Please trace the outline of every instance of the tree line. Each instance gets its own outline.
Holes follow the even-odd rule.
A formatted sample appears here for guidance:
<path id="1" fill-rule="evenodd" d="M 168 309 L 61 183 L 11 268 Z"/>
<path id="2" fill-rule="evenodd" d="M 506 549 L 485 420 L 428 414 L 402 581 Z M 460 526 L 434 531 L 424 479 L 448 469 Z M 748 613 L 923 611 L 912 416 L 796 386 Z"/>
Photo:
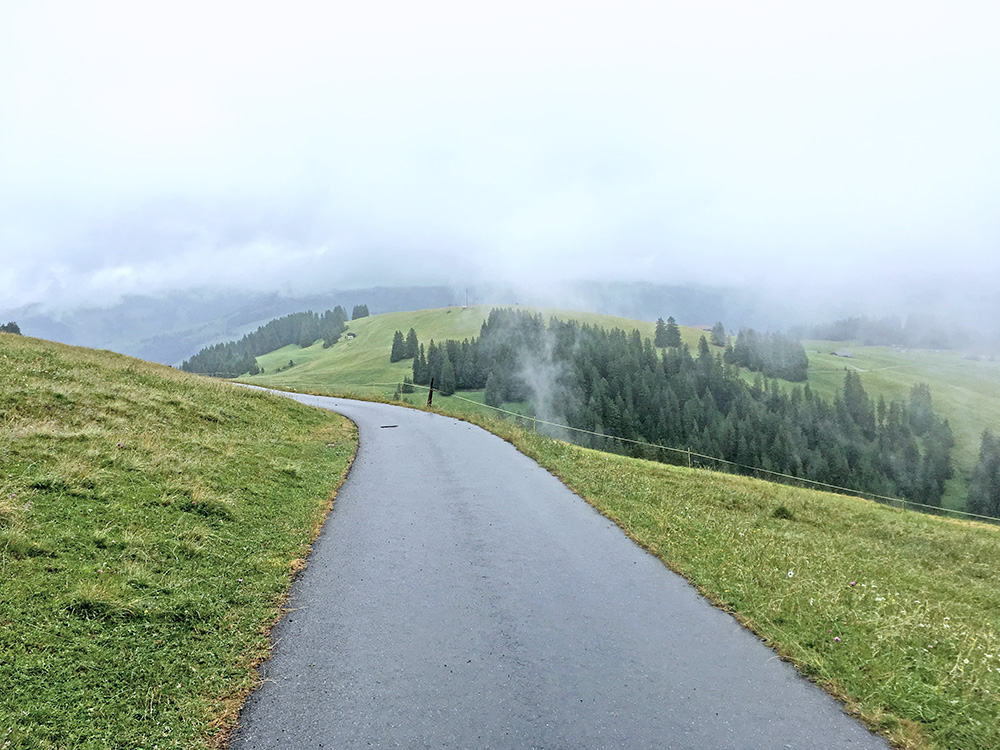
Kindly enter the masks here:
<path id="1" fill-rule="evenodd" d="M 929 505 L 939 505 L 946 480 L 952 476 L 951 453 L 954 441 L 949 425 L 933 411 L 929 386 L 917 385 L 905 399 L 870 399 L 856 372 L 846 371 L 843 388 L 831 402 L 818 397 L 807 384 L 788 389 L 760 373 L 751 385 L 741 379 L 732 355 L 713 351 L 703 336 L 694 355 L 685 345 L 660 349 L 639 334 L 552 319 L 547 325 L 541 316 L 512 310 L 492 310 L 476 339 L 415 345 L 412 382 L 427 385 L 432 377 L 443 394 L 460 389 L 484 389 L 487 404 L 529 400 L 537 415 L 592 433 L 578 439 L 587 446 L 661 459 L 665 456 L 650 443 L 679 448 L 729 461 L 748 474 L 757 468 L 872 494 L 901 497 Z M 627 449 L 612 436 L 639 442 Z"/>
<path id="2" fill-rule="evenodd" d="M 841 319 L 830 323 L 793 329 L 792 333 L 799 338 L 834 341 L 856 341 L 867 346 L 898 346 L 912 348 L 951 349 L 962 348 L 975 343 L 971 335 L 957 328 L 952 324 L 942 324 L 929 315 L 913 314 L 904 319 L 898 316 L 871 318 L 867 316 L 857 316 Z"/>
<path id="3" fill-rule="evenodd" d="M 0 325 L 0 332 L 21 335 L 21 330 L 17 323 L 11 320 L 10 322 Z"/>
<path id="4" fill-rule="evenodd" d="M 992 430 L 986 429 L 982 435 L 978 461 L 972 473 L 970 480 L 967 508 L 969 512 L 1000 519 L 1000 440 Z"/>
<path id="5" fill-rule="evenodd" d="M 182 364 L 181 369 L 190 372 L 226 378 L 235 378 L 245 374 L 254 375 L 262 372 L 256 362 L 257 357 L 291 344 L 307 347 L 322 339 L 324 348 L 331 346 L 342 336 L 348 318 L 345 309 L 339 305 L 321 314 L 310 311 L 295 313 L 272 320 L 238 340 L 207 346 Z M 355 306 L 354 311 L 355 318 L 368 316 L 367 306 Z"/>

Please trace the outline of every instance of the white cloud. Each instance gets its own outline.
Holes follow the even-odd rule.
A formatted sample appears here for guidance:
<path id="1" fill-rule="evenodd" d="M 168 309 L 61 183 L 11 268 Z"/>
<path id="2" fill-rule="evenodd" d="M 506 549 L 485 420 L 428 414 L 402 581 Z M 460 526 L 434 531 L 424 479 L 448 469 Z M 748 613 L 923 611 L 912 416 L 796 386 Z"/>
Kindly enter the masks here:
<path id="1" fill-rule="evenodd" d="M 900 2 L 845 2 L 827 6 L 797 2 L 511 2 L 490 6 L 453 2 L 288 3 L 178 2 L 158 6 L 121 2 L 5 4 L 0 12 L 0 247 L 5 265 L 0 297 L 28 301 L 44 296 L 105 295 L 216 281 L 232 284 L 291 283 L 331 274 L 344 283 L 451 280 L 465 275 L 676 279 L 718 269 L 735 278 L 885 275 L 905 256 L 911 270 L 934 271 L 945 257 L 949 269 L 996 268 L 1000 167 L 1000 55 L 993 38 L 1000 11 L 984 2 L 958 2 L 939 8 Z"/>

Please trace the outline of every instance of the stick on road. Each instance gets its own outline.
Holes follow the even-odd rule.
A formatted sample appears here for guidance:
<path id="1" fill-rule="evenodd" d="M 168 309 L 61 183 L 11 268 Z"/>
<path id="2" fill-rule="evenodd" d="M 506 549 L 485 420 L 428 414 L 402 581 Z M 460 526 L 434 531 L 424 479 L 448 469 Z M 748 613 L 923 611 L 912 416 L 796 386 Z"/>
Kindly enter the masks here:
<path id="1" fill-rule="evenodd" d="M 292 611 L 275 627 L 273 656 L 262 668 L 263 686 L 246 702 L 231 744 L 233 750 L 373 747 L 432 748 L 887 748 L 886 744 L 840 710 L 840 705 L 797 673 L 726 614 L 708 605 L 687 582 L 628 540 L 622 532 L 544 470 L 497 437 L 461 421 L 389 405 L 296 395 L 298 400 L 340 412 L 358 424 L 361 449 L 288 604 Z"/>

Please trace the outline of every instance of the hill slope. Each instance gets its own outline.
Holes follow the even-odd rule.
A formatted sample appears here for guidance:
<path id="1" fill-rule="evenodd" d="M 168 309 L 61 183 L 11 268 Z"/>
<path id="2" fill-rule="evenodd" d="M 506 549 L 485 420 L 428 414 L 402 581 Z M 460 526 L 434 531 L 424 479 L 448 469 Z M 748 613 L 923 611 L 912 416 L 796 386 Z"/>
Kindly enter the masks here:
<path id="1" fill-rule="evenodd" d="M 969 476 L 977 458 L 980 436 L 985 427 L 1000 428 L 1000 362 L 976 361 L 951 352 L 852 346 L 843 342 L 806 342 L 810 363 L 809 386 L 829 402 L 843 387 L 846 368 L 855 369 L 871 398 L 905 398 L 914 384 L 923 383 L 930 385 L 936 411 L 949 420 L 956 439 L 953 460 L 956 475 L 949 481 L 943 503 L 946 508 L 964 509 Z M 257 359 L 266 371 L 249 382 L 321 393 L 391 396 L 397 383 L 411 373 L 412 359 L 390 364 L 388 356 L 394 331 L 414 328 L 421 342 L 476 337 L 492 306 L 478 306 L 467 309 L 453 308 L 384 314 L 350 322 L 348 330 L 356 335 L 352 341 L 346 337 L 328 350 L 317 344 L 304 349 L 292 345 Z M 553 316 L 626 331 L 638 329 L 643 336 L 653 338 L 654 323 L 573 311 L 531 308 L 546 317 Z M 440 399 L 441 407 L 458 412 L 483 411 L 472 402 L 482 402 L 482 393 L 462 393 L 462 398 Z M 683 340 L 696 352 L 702 329 L 681 327 Z M 849 350 L 851 358 L 834 356 L 831 352 Z M 527 405 L 510 405 L 516 411 L 524 411 Z M 415 402 L 423 398 L 414 396 L 409 399 Z"/>
<path id="2" fill-rule="evenodd" d="M 336 480 L 345 473 L 356 443 L 353 426 L 341 418 L 280 399 L 105 352 L 86 350 L 0 333 L 0 586 L 0 745 L 14 747 L 206 747 L 221 740 L 254 676 L 252 665 L 268 650 L 267 628 L 326 511 Z"/>
<path id="3" fill-rule="evenodd" d="M 257 359 L 265 373 L 245 380 L 253 383 L 297 389 L 327 391 L 335 389 L 371 394 L 373 384 L 382 386 L 373 389 L 382 395 L 391 395 L 396 384 L 412 372 L 412 359 L 391 364 L 389 358 L 394 332 L 398 330 L 405 334 L 412 327 L 425 347 L 431 340 L 439 342 L 449 339 L 461 340 L 477 336 L 493 305 L 480 305 L 467 308 L 455 307 L 377 315 L 350 321 L 346 333 L 333 347 L 323 349 L 321 341 L 306 349 L 291 345 Z M 656 324 L 607 315 L 549 308 L 508 307 L 542 314 L 546 318 L 574 319 L 590 325 L 627 330 L 637 329 L 646 337 L 653 337 Z M 683 341 L 694 349 L 704 332 L 698 329 L 681 327 Z M 289 360 L 295 365 L 289 368 Z"/>
<path id="4" fill-rule="evenodd" d="M 949 421 L 956 440 L 953 458 L 956 476 L 949 482 L 943 502 L 946 508 L 964 508 L 969 476 L 977 460 L 982 432 L 987 428 L 1000 431 L 1000 361 L 967 357 L 958 351 L 903 349 L 897 347 L 861 346 L 855 342 L 805 341 L 805 345 L 809 359 L 809 384 L 820 395 L 829 399 L 843 384 L 845 371 L 849 369 L 858 372 L 863 386 L 874 401 L 883 395 L 886 400 L 908 393 L 914 385 L 925 383 L 930 386 L 935 410 Z"/>

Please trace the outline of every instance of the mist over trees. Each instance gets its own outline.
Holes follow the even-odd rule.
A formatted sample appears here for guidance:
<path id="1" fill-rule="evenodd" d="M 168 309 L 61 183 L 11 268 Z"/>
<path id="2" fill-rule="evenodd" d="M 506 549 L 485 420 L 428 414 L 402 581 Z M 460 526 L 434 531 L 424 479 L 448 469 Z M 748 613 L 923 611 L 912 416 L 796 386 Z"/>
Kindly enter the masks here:
<path id="1" fill-rule="evenodd" d="M 760 334 L 752 329 L 741 329 L 734 345 L 727 348 L 724 356 L 727 363 L 746 368 L 756 372 L 760 372 L 769 377 L 779 378 L 794 382 L 801 382 L 807 379 L 808 359 L 804 348 L 798 340 L 779 333 Z"/>
<path id="2" fill-rule="evenodd" d="M 734 463 L 739 471 L 750 473 L 756 468 L 868 493 L 904 498 L 929 505 L 939 505 L 945 483 L 952 473 L 950 452 L 954 442 L 949 425 L 934 413 L 928 386 L 916 386 L 906 399 L 872 402 L 855 371 L 846 371 L 843 389 L 831 403 L 815 395 L 807 385 L 790 389 L 760 373 L 750 386 L 739 377 L 736 365 L 721 353 L 713 353 L 704 336 L 694 357 L 686 346 L 667 348 L 662 354 L 636 331 L 611 330 L 552 319 L 547 326 L 541 316 L 513 310 L 492 310 L 476 339 L 420 345 L 413 366 L 415 384 L 454 382 L 456 389 L 486 389 L 485 400 L 490 405 L 529 400 L 537 416 L 587 432 L 573 439 L 591 447 L 669 461 L 669 456 L 647 444 L 681 448 Z M 757 337 L 781 352 L 788 343 L 779 337 Z M 638 442 L 630 447 L 611 439 L 610 435 Z"/>
<path id="3" fill-rule="evenodd" d="M 943 324 L 931 315 L 912 314 L 904 319 L 898 316 L 871 318 L 866 316 L 850 317 L 826 324 L 794 328 L 791 334 L 799 338 L 836 341 L 856 341 L 865 346 L 898 346 L 910 348 L 945 349 L 960 349 L 984 343 L 980 337 L 963 330 L 960 320 Z"/>
<path id="4" fill-rule="evenodd" d="M 255 361 L 257 357 L 291 344 L 307 347 L 322 339 L 326 348 L 335 344 L 345 329 L 348 314 L 340 305 L 321 314 L 310 311 L 291 314 L 271 321 L 238 340 L 206 347 L 182 363 L 181 370 L 218 377 L 231 378 L 246 374 L 255 375 L 261 372 Z"/>

